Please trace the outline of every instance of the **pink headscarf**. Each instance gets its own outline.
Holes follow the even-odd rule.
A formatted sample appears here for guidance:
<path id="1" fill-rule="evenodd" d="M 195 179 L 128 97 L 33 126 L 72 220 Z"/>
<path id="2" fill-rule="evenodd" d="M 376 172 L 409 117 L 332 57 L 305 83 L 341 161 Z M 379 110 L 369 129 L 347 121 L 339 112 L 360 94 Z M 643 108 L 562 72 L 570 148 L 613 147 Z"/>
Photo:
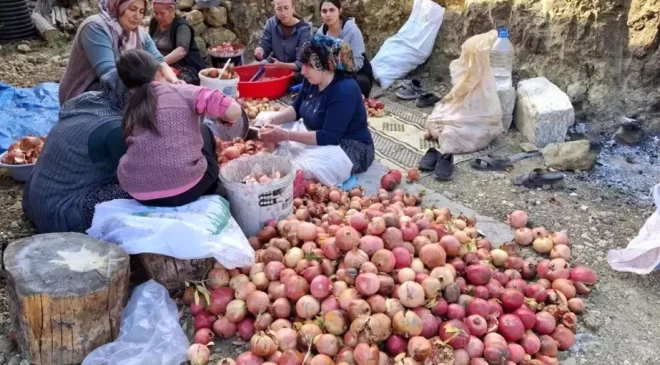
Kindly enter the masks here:
<path id="1" fill-rule="evenodd" d="M 128 32 L 123 29 L 119 23 L 118 20 L 122 13 L 137 0 L 100 0 L 100 15 L 106 22 L 110 28 L 117 36 L 119 40 L 119 47 L 120 51 L 128 50 L 140 47 L 144 42 L 140 29 L 138 28 L 133 31 Z"/>
<path id="2" fill-rule="evenodd" d="M 156 3 L 165 5 L 176 6 L 177 4 L 177 0 L 154 0 L 153 3 L 156 4 Z"/>

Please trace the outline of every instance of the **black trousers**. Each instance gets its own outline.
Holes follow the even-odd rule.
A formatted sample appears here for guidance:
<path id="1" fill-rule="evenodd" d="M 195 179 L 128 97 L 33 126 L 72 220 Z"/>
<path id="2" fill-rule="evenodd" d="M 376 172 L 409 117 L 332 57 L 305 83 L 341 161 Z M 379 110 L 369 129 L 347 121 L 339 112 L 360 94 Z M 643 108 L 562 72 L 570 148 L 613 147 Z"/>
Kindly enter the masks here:
<path id="1" fill-rule="evenodd" d="M 211 195 L 215 193 L 218 187 L 219 181 L 219 166 L 217 162 L 217 156 L 215 150 L 216 146 L 214 137 L 210 129 L 206 125 L 201 124 L 200 129 L 203 139 L 202 153 L 207 162 L 207 169 L 201 180 L 194 186 L 188 190 L 180 194 L 175 196 L 144 201 L 140 201 L 143 205 L 162 207 L 172 207 L 181 206 L 195 201 L 205 195 Z"/>
<path id="2" fill-rule="evenodd" d="M 361 92 L 365 98 L 368 98 L 373 85 L 373 81 L 372 80 L 368 75 L 360 73 L 358 73 L 355 77 L 355 79 L 358 84 L 360 88 Z"/>

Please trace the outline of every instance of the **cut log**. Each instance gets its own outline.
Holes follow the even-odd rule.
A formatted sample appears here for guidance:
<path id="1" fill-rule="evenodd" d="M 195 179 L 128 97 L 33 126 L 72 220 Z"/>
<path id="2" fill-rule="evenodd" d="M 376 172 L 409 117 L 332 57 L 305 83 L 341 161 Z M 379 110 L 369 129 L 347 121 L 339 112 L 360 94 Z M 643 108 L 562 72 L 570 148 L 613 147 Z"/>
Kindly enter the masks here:
<path id="1" fill-rule="evenodd" d="M 109 244 L 80 233 L 52 233 L 29 237 L 11 243 L 4 252 L 3 260 L 7 276 L 7 286 L 10 314 L 17 341 L 25 357 L 31 364 L 44 365 L 59 365 L 79 363 L 94 349 L 112 341 L 119 335 L 121 312 L 128 299 L 129 273 L 129 255 L 117 245 Z"/>
<path id="2" fill-rule="evenodd" d="M 205 259 L 182 260 L 167 256 L 155 254 L 140 254 L 139 259 L 149 279 L 153 279 L 165 287 L 172 293 L 185 290 L 185 280 L 202 280 L 207 271 L 213 268 L 215 260 L 211 258 Z"/>
<path id="3" fill-rule="evenodd" d="M 37 12 L 33 12 L 31 16 L 34 24 L 39 33 L 43 39 L 49 42 L 57 38 L 60 33 L 47 19 Z"/>

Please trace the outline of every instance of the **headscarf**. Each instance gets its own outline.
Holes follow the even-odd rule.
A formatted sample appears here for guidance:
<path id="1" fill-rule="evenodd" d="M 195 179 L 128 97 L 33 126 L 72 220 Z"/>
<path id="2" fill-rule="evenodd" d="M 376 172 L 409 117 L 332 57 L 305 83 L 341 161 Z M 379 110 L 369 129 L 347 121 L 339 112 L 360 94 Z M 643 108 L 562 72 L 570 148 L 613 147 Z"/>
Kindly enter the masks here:
<path id="1" fill-rule="evenodd" d="M 114 70 L 102 76 L 100 81 L 101 87 L 101 92 L 103 93 L 103 97 L 108 100 L 108 104 L 120 110 L 123 110 L 130 96 L 130 91 L 125 86 L 119 77 L 116 70 Z"/>
<path id="2" fill-rule="evenodd" d="M 303 46 L 303 57 L 308 65 L 319 71 L 342 71 L 348 73 L 354 72 L 353 53 L 350 44 L 340 39 L 336 39 L 325 35 L 315 35 L 311 41 L 306 42 Z"/>
<path id="3" fill-rule="evenodd" d="M 107 24 L 111 30 L 119 38 L 119 49 L 122 51 L 137 48 L 142 45 L 144 41 L 139 27 L 133 31 L 128 32 L 123 29 L 119 23 L 118 20 L 121 15 L 135 0 L 100 0 L 100 15 Z"/>
<path id="4" fill-rule="evenodd" d="M 174 6 L 175 8 L 176 4 L 177 6 L 178 0 L 154 0 L 153 3 L 154 4 L 160 4 Z"/>
<path id="5" fill-rule="evenodd" d="M 126 105 L 131 94 L 121 81 L 116 70 L 112 70 L 100 78 L 100 91 L 89 91 L 82 94 L 67 101 L 60 109 L 60 119 L 78 116 L 83 113 L 89 113 L 94 114 L 100 117 L 115 116 L 121 116 L 123 110 Z"/>

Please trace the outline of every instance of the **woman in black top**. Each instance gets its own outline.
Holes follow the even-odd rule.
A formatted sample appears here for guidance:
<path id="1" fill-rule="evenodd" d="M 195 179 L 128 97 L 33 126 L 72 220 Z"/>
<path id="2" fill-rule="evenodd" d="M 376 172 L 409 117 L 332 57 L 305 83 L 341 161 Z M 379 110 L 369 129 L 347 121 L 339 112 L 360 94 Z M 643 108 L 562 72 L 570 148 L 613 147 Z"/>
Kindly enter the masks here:
<path id="1" fill-rule="evenodd" d="M 153 4 L 153 10 L 154 16 L 151 21 L 149 27 L 149 33 L 167 64 L 180 72 L 178 77 L 189 84 L 199 85 L 200 80 L 198 74 L 204 67 L 204 63 L 194 37 L 194 31 L 187 21 L 176 15 L 175 10 L 176 0 L 155 0 Z"/>

